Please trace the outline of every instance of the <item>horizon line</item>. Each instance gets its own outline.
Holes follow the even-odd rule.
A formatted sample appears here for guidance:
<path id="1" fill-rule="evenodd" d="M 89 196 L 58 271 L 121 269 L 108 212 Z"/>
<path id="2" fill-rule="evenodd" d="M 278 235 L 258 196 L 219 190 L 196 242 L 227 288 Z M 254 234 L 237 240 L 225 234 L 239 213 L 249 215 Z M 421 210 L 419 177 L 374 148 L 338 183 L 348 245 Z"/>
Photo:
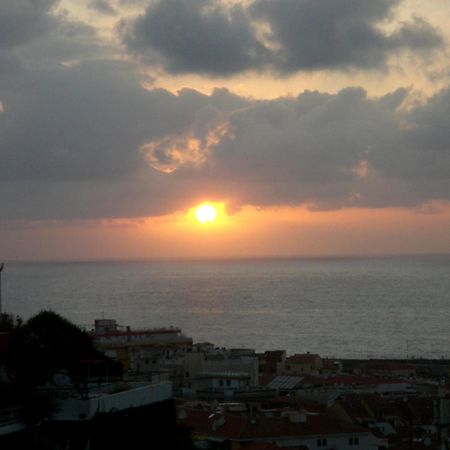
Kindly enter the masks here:
<path id="1" fill-rule="evenodd" d="M 244 256 L 240 255 L 232 256 L 166 256 L 144 257 L 104 257 L 56 258 L 21 258 L 1 259 L 7 264 L 17 264 L 46 263 L 50 264 L 78 263 L 134 263 L 157 262 L 228 262 L 267 260 L 327 260 L 334 259 L 338 260 L 353 259 L 373 259 L 415 257 L 450 256 L 450 251 L 444 251 L 442 252 L 423 252 L 401 253 L 371 253 L 327 254 L 279 255 L 275 254 L 271 255 L 254 255 Z"/>

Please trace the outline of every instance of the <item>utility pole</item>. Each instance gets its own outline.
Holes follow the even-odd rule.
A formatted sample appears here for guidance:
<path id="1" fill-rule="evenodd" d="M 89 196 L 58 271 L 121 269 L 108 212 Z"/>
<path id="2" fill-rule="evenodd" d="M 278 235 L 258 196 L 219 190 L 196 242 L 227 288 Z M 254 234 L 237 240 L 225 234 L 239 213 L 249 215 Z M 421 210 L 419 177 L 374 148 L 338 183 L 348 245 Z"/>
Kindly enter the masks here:
<path id="1" fill-rule="evenodd" d="M 4 268 L 5 264 L 3 263 L 1 263 L 0 268 L 0 315 L 2 312 L 2 285 L 1 280 L 2 272 Z"/>
<path id="2" fill-rule="evenodd" d="M 441 380 L 438 390 L 438 399 L 434 401 L 434 415 L 435 417 L 434 422 L 438 429 L 441 440 L 441 450 L 448 450 L 448 428 L 450 421 L 450 401 L 446 399 L 443 391 L 443 381 Z"/>

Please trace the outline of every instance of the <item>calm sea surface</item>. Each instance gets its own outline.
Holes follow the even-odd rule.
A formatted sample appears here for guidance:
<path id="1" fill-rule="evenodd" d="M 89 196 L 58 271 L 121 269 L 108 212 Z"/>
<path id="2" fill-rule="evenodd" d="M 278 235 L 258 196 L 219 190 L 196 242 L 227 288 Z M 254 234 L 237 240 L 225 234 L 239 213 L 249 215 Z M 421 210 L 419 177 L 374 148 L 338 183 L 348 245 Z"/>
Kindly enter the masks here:
<path id="1" fill-rule="evenodd" d="M 407 356 L 450 357 L 450 255 L 435 256 L 374 258 L 257 260 L 239 261 L 32 263 L 12 263 L 7 265 L 3 275 L 3 309 L 27 318 L 43 309 L 52 309 L 80 325 L 90 326 L 96 318 L 115 318 L 120 324 L 142 327 L 178 326 L 196 341 L 209 341 L 219 346 L 254 348 L 258 350 L 285 349 L 290 353 L 310 351 L 326 356 L 353 357 L 403 357 Z"/>

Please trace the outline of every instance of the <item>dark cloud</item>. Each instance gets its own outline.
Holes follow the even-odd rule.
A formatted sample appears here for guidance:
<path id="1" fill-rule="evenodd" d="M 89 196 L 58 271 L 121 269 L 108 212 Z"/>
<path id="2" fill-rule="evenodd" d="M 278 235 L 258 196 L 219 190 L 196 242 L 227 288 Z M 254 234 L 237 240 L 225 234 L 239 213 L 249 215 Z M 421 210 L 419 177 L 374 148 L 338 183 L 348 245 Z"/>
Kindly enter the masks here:
<path id="1" fill-rule="evenodd" d="M 448 176 L 450 172 L 450 136 L 444 124 L 450 105 L 450 94 L 445 90 L 409 113 L 399 108 L 410 91 L 401 89 L 378 99 L 369 98 L 362 88 L 348 88 L 336 94 L 325 94 L 317 92 L 305 92 L 298 97 L 256 102 L 231 114 L 228 122 L 229 128 L 212 150 L 206 163 L 197 167 L 188 164 L 179 168 L 175 175 L 179 179 L 192 179 L 200 186 L 212 186 L 217 196 L 234 198 L 238 204 L 269 205 L 287 204 L 291 205 L 306 204 L 315 209 L 333 209 L 348 206 L 376 207 L 417 205 L 432 200 L 450 200 L 450 188 Z M 166 159 L 164 163 L 168 165 L 175 163 L 167 160 L 167 154 L 160 148 Z"/>
<path id="2" fill-rule="evenodd" d="M 269 70 L 280 73 L 328 69 L 367 69 L 384 67 L 389 56 L 400 50 L 421 51 L 442 47 L 443 40 L 439 32 L 422 19 L 416 17 L 413 21 L 401 24 L 395 31 L 388 33 L 381 30 L 380 25 L 393 17 L 393 9 L 401 0 L 256 0 L 247 7 L 236 5 L 228 7 L 216 0 L 160 0 L 151 3 L 146 12 L 133 21 L 122 24 L 122 38 L 128 49 L 144 58 L 150 64 L 160 64 L 170 73 L 196 73 L 229 76 L 248 70 Z"/>
<path id="3" fill-rule="evenodd" d="M 2 0 L 0 7 L 0 49 L 24 44 L 48 32 L 55 24 L 55 19 L 47 13 L 60 1 L 56 0 Z"/>
<path id="4" fill-rule="evenodd" d="M 144 14 L 130 24 L 124 24 L 122 30 L 123 38 L 128 48 L 151 63 L 157 57 L 168 71 L 174 73 L 203 73 L 211 75 L 229 75 L 250 69 L 259 68 L 264 62 L 267 51 L 257 40 L 245 9 L 238 5 L 228 8 L 214 0 L 165 0 L 151 3 Z"/>
<path id="5" fill-rule="evenodd" d="M 417 52 L 428 51 L 434 48 L 440 48 L 443 44 L 443 39 L 440 33 L 426 21 L 418 17 L 414 17 L 412 21 L 408 23 L 406 23 L 389 37 L 388 44 L 392 49 L 403 48 L 410 48 Z"/>
<path id="6" fill-rule="evenodd" d="M 61 66 L 58 70 L 34 72 L 32 79 L 23 78 L 16 88 L 4 93 L 3 98 L 6 105 L 2 129 L 3 163 L 0 168 L 2 178 L 37 179 L 94 179 L 110 177 L 119 177 L 129 172 L 138 162 L 138 149 L 145 139 L 154 138 L 178 131 L 188 124 L 193 113 L 183 105 L 183 96 L 175 103 L 176 97 L 164 90 L 146 91 L 140 87 L 138 80 L 132 73 L 132 67 L 123 62 L 91 61 L 70 67 Z M 190 93 L 192 105 L 196 104 L 196 100 Z"/>
<path id="7" fill-rule="evenodd" d="M 112 6 L 110 2 L 106 0 L 92 0 L 88 3 L 88 7 L 102 14 L 115 16 L 117 13 L 116 9 Z"/>
<path id="8" fill-rule="evenodd" d="M 175 95 L 161 89 L 144 90 L 127 62 L 91 61 L 50 73 L 34 73 L 28 82 L 0 95 L 6 110 L 0 114 L 0 196 L 2 218 L 86 218 L 140 216 L 160 214 L 183 208 L 205 194 L 218 199 L 232 199 L 232 207 L 250 203 L 257 206 L 287 204 L 292 205 L 307 204 L 312 208 L 411 206 L 434 200 L 449 200 L 450 140 L 446 119 L 450 112 L 450 92 L 443 91 L 411 110 L 404 111 L 401 106 L 409 94 L 409 89 L 400 89 L 381 98 L 369 98 L 363 88 L 347 88 L 336 94 L 305 92 L 295 98 L 281 98 L 270 101 L 259 101 L 242 98 L 222 89 L 206 95 L 187 89 Z"/>
<path id="9" fill-rule="evenodd" d="M 149 167 L 140 148 L 147 142 L 182 135 L 194 127 L 198 136 L 207 133 L 211 111 L 226 115 L 237 108 L 248 105 L 248 101 L 221 89 L 209 97 L 187 88 L 176 95 L 162 89 L 145 90 L 134 73 L 135 67 L 128 63 L 118 61 L 92 60 L 68 66 L 51 66 L 47 71 L 40 66 L 23 72 L 21 77 L 7 86 L 0 87 L 0 100 L 4 111 L 0 113 L 0 195 L 1 218 L 75 218 L 140 216 L 148 214 L 161 214 L 183 206 L 187 195 L 194 195 L 195 189 L 187 190 L 183 183 Z"/>
<path id="10" fill-rule="evenodd" d="M 252 7 L 253 14 L 267 22 L 270 26 L 272 35 L 268 37 L 280 47 L 275 56 L 277 70 L 289 72 L 304 70 L 351 68 L 360 68 L 365 69 L 383 66 L 392 52 L 402 49 L 419 50 L 436 48 L 442 45 L 442 39 L 437 31 L 423 20 L 417 19 L 410 23 L 403 24 L 398 30 L 391 34 L 381 31 L 379 25 L 391 17 L 394 6 L 401 2 L 397 0 L 321 0 L 285 0 L 281 1 L 265 0 L 257 0 Z"/>
<path id="11" fill-rule="evenodd" d="M 3 30 L 0 58 L 0 219 L 27 219 L 133 217 L 163 214 L 184 208 L 207 194 L 216 199 L 229 199 L 232 207 L 248 204 L 257 205 L 306 204 L 313 208 L 408 206 L 449 199 L 450 147 L 450 90 L 442 90 L 422 104 L 402 108 L 411 91 L 403 88 L 379 98 L 369 98 L 363 88 L 347 88 L 335 94 L 305 92 L 297 97 L 262 101 L 240 97 L 220 88 L 207 95 L 185 88 L 175 95 L 163 89 L 143 89 L 137 64 L 117 59 L 111 50 L 101 45 L 93 28 L 50 13 L 53 1 L 2 3 L 5 16 L 17 18 L 18 31 Z M 127 33 L 136 31 L 141 23 L 143 36 L 126 34 L 137 50 L 149 38 L 166 63 L 176 71 L 186 67 L 219 75 L 268 63 L 253 28 L 248 26 L 249 14 L 272 21 L 282 20 L 262 0 L 246 10 L 241 6 L 226 10 L 211 1 L 186 2 L 169 0 L 155 2 Z M 418 19 L 387 36 L 365 40 L 385 42 L 372 50 L 382 60 L 390 50 L 410 45 L 422 50 L 436 45 L 434 30 Z M 390 15 L 392 3 L 379 0 L 354 2 L 341 0 L 344 13 L 352 16 L 352 26 L 378 34 L 374 25 Z M 298 9 L 317 8 L 322 2 L 298 1 Z M 341 61 L 363 61 L 345 52 L 342 40 Z M 289 49 L 288 37 L 278 37 L 282 49 Z M 210 51 L 221 44 L 227 49 L 221 56 Z M 288 0 L 278 4 L 280 10 L 295 6 Z M 330 7 L 328 14 L 335 19 L 340 12 Z M 171 42 L 157 41 L 166 31 Z M 181 7 L 177 10 L 166 9 L 167 4 Z M 148 35 L 148 22 L 156 27 Z M 177 23 L 179 33 L 173 33 L 172 25 Z M 196 36 L 201 45 L 192 49 Z M 311 42 L 321 49 L 318 38 Z M 208 40 L 214 29 L 217 37 Z M 193 35 L 187 25 L 198 30 Z M 273 37 L 278 29 L 272 26 Z"/>

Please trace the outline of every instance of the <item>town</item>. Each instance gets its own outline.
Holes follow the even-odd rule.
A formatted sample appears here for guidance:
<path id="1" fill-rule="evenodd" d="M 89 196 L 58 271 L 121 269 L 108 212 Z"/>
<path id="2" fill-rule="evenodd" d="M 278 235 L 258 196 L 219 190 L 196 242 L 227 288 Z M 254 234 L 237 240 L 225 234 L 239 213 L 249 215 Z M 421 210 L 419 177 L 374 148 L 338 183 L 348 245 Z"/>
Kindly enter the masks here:
<path id="1" fill-rule="evenodd" d="M 289 356 L 284 350 L 270 350 L 260 353 L 248 348 L 224 348 L 208 342 L 195 342 L 177 327 L 138 329 L 120 325 L 113 319 L 97 319 L 91 330 L 83 331 L 48 310 L 39 314 L 24 324 L 11 322 L 9 330 L 0 332 L 0 384 L 2 395 L 0 418 L 0 448 L 19 448 L 17 442 L 27 443 L 31 435 L 34 448 L 56 449 L 149 448 L 190 448 L 218 450 L 264 450 L 287 449 L 315 450 L 448 449 L 450 361 L 413 358 L 406 360 L 359 360 L 325 358 L 307 351 Z M 28 346 L 32 335 L 34 350 L 25 358 L 17 356 L 18 349 Z M 15 389 L 28 390 L 29 394 L 18 403 L 14 398 Z M 71 341 L 86 338 L 83 352 Z M 31 390 L 30 372 L 36 375 L 35 389 Z M 47 362 L 59 359 L 44 370 Z M 146 436 L 146 442 L 142 445 L 141 436 Z"/>

